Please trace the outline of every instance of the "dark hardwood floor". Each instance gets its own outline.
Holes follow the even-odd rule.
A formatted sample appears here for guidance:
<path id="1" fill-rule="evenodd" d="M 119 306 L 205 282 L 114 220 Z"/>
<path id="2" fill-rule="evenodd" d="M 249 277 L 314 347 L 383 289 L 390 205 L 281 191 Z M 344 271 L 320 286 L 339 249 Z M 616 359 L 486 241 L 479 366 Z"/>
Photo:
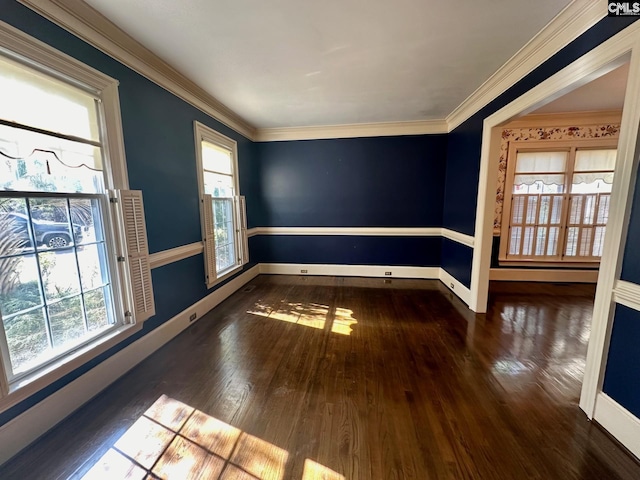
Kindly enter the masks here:
<path id="1" fill-rule="evenodd" d="M 523 290 L 507 285 L 492 285 L 489 313 L 475 316 L 437 281 L 260 276 L 149 358 L 0 469 L 0 479 L 130 478 L 395 479 L 640 479 L 640 466 L 596 425 L 588 422 L 577 406 L 589 332 L 593 290 L 587 287 L 529 285 Z"/>

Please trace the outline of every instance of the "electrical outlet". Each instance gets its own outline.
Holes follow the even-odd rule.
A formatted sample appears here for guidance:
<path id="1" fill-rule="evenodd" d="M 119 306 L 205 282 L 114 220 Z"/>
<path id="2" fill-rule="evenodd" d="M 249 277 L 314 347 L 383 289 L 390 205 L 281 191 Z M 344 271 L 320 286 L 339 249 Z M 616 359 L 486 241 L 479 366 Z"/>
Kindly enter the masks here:
<path id="1" fill-rule="evenodd" d="M 385 276 L 391 276 L 392 274 L 392 272 L 388 271 L 390 272 L 385 272 Z"/>
<path id="2" fill-rule="evenodd" d="M 301 269 L 300 273 L 303 274 L 307 274 L 308 272 L 308 270 L 306 269 Z"/>
<path id="3" fill-rule="evenodd" d="M 190 322 L 194 321 L 197 317 L 197 315 L 198 314 L 194 313 L 190 315 L 189 320 Z"/>
<path id="4" fill-rule="evenodd" d="M 453 291 L 455 287 L 453 283 L 450 283 L 450 287 Z"/>

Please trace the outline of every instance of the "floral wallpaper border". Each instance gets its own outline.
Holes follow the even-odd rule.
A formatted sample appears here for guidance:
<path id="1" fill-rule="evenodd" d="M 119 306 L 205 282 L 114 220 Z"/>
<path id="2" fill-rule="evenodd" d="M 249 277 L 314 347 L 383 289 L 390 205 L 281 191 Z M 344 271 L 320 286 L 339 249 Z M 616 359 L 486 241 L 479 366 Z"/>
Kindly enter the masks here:
<path id="1" fill-rule="evenodd" d="M 501 223 L 503 208 L 505 184 L 507 168 L 510 142 L 517 141 L 527 141 L 564 140 L 576 138 L 588 139 L 599 138 L 618 138 L 620 128 L 620 124 L 599 124 L 597 125 L 590 125 L 559 127 L 545 127 L 505 129 L 502 133 L 498 171 L 498 183 L 496 195 L 496 201 L 494 213 L 494 235 L 500 235 Z"/>

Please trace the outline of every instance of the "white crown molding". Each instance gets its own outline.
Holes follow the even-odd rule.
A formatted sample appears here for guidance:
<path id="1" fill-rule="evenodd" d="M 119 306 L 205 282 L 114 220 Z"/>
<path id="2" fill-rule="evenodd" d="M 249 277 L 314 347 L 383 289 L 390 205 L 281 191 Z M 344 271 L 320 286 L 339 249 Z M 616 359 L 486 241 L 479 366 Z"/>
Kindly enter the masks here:
<path id="1" fill-rule="evenodd" d="M 628 281 L 618 280 L 615 284 L 615 286 L 612 292 L 614 301 L 619 304 L 621 304 L 640 312 L 640 285 Z"/>
<path id="2" fill-rule="evenodd" d="M 157 268 L 171 263 L 197 255 L 204 251 L 203 242 L 196 242 L 194 243 L 185 245 L 154 253 L 149 255 L 150 265 L 151 269 Z"/>
<path id="3" fill-rule="evenodd" d="M 503 126 L 504 129 L 547 127 L 560 127 L 607 124 L 621 124 L 622 110 L 603 110 L 601 111 L 594 111 L 574 112 L 539 114 L 530 114 L 512 121 Z"/>
<path id="4" fill-rule="evenodd" d="M 634 455 L 640 459 L 640 419 L 639 419 L 606 394 L 600 392 L 597 397 L 595 409 L 594 419 L 611 434 Z"/>
<path id="5" fill-rule="evenodd" d="M 264 142 L 279 141 L 348 138 L 396 136 L 408 135 L 441 134 L 448 132 L 447 122 L 443 119 L 438 120 L 374 123 L 316 126 L 281 128 L 258 128 L 255 140 Z"/>
<path id="6" fill-rule="evenodd" d="M 467 98 L 446 117 L 449 132 L 453 130 L 552 56 L 607 15 L 607 2 L 600 0 L 574 0 L 534 37 Z"/>
<path id="7" fill-rule="evenodd" d="M 448 133 L 585 31 L 606 15 L 606 1 L 574 0 L 542 30 L 475 91 L 444 119 L 416 121 L 257 129 L 142 45 L 82 0 L 18 0 L 31 9 L 69 31 L 169 91 L 253 141 L 276 141 L 413 135 Z"/>
<path id="8" fill-rule="evenodd" d="M 97 48 L 197 108 L 248 138 L 254 140 L 256 129 L 231 110 L 126 33 L 88 4 L 80 0 L 19 0 L 21 3 Z"/>

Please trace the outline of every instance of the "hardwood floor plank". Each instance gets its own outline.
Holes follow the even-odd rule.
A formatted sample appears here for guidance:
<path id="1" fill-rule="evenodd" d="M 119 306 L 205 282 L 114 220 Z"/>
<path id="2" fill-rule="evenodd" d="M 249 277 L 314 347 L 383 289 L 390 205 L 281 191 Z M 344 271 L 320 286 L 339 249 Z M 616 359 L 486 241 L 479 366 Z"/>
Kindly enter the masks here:
<path id="1" fill-rule="evenodd" d="M 583 286 L 497 285 L 491 294 L 487 315 L 474 315 L 438 281 L 264 275 L 257 278 L 136 367 L 0 469 L 1 479 L 130 478 L 276 478 L 280 480 L 497 479 L 623 480 L 640 478 L 640 465 L 595 424 L 588 422 L 577 406 L 591 319 L 592 292 Z"/>

